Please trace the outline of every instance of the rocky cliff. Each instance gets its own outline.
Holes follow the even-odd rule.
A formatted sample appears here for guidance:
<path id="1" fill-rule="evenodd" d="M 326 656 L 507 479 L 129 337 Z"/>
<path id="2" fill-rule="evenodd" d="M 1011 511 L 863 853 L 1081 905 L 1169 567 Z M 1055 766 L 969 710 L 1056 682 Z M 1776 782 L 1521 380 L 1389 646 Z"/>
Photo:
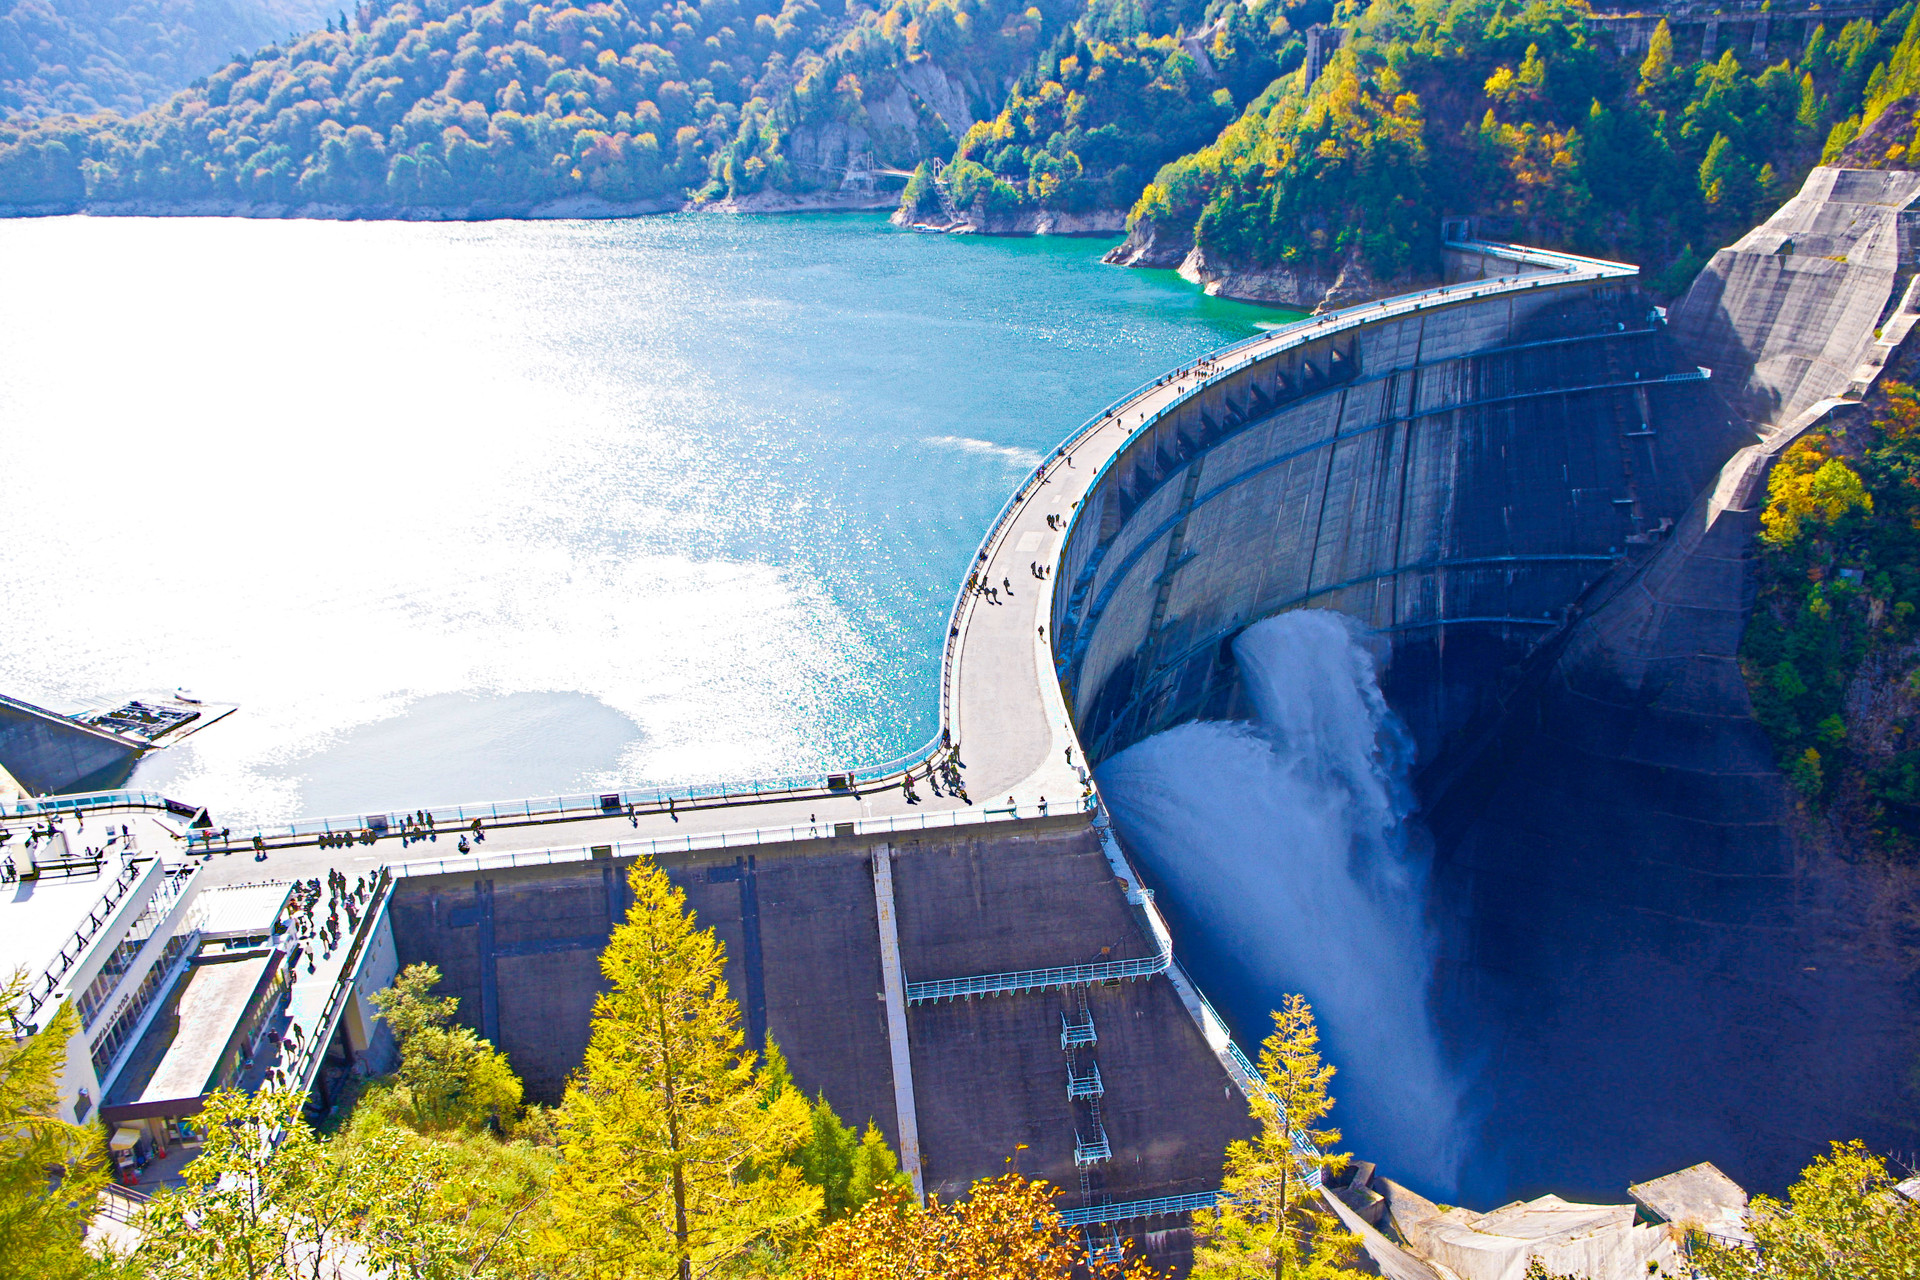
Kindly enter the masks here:
<path id="1" fill-rule="evenodd" d="M 1651 557 L 1596 584 L 1577 619 L 1537 660 L 1486 751 L 1429 771 L 1421 786 L 1437 846 L 1435 908 L 1448 948 L 1440 979 L 1445 1024 L 1463 1061 L 1484 1063 L 1479 1088 L 1487 1147 L 1468 1181 L 1555 1184 L 1576 1149 L 1597 1190 L 1706 1158 L 1748 1186 L 1778 1192 L 1829 1139 L 1863 1138 L 1882 1151 L 1920 1144 L 1920 869 L 1843 838 L 1788 785 L 1754 710 L 1738 655 L 1754 598 L 1756 540 L 1770 466 L 1796 436 L 1840 412 L 1885 359 L 1872 353 L 1902 278 L 1904 206 L 1918 189 L 1911 176 L 1818 170 L 1797 199 L 1714 261 L 1674 313 L 1673 334 L 1747 413 L 1762 439 L 1735 456 Z"/>

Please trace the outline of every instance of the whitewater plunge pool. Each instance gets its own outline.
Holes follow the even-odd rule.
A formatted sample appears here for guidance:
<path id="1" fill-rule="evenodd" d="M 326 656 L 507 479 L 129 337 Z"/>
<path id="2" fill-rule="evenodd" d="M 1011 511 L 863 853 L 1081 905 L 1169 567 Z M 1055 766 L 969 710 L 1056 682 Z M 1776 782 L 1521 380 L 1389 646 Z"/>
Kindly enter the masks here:
<path id="1" fill-rule="evenodd" d="M 1139 382 L 1289 314 L 1205 297 L 1172 274 L 1101 266 L 1106 241 L 924 236 L 892 229 L 879 214 L 743 218 L 682 215 L 614 222 L 432 224 L 73 218 L 0 222 L 10 301 L 0 316 L 0 405 L 11 484 L 0 514 L 0 582 L 13 609 L 0 644 L 0 691 L 60 709 L 185 688 L 243 709 L 211 732 L 142 763 L 135 782 L 190 796 L 236 828 L 316 815 L 548 793 L 804 773 L 893 756 L 930 736 L 945 612 L 979 538 L 1019 477 L 1084 418 Z"/>

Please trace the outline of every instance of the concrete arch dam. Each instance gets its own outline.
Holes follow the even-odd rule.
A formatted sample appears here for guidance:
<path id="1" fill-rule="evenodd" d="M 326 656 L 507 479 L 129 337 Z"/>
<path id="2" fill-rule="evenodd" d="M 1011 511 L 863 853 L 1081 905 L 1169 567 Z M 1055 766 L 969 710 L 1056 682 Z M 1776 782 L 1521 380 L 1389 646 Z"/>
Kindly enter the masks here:
<path id="1" fill-rule="evenodd" d="M 1767 460 L 1792 429 L 1756 436 L 1719 398 L 1680 322 L 1670 333 L 1625 266 L 1458 239 L 1447 248 L 1452 285 L 1288 325 L 1132 392 L 1075 434 L 1020 485 L 987 535 L 950 623 L 939 702 L 950 753 L 804 783 L 431 808 L 441 839 L 432 849 L 405 842 L 407 814 L 362 814 L 257 833 L 278 877 L 391 865 L 398 879 L 385 910 L 400 963 L 435 962 L 469 1022 L 504 1048 L 536 1098 L 555 1099 L 585 1046 L 600 949 L 625 910 L 623 870 L 643 855 L 664 868 L 728 945 L 728 979 L 752 1039 L 769 1033 L 787 1049 L 797 1081 L 856 1123 L 874 1117 L 924 1187 L 950 1195 L 1017 1155 L 1021 1170 L 1050 1178 L 1090 1246 L 1132 1234 L 1161 1262 L 1183 1253 L 1185 1212 L 1210 1201 L 1256 1080 L 1200 989 L 1231 1003 L 1231 975 L 1195 968 L 1194 906 L 1137 873 L 1086 770 L 1170 727 L 1249 715 L 1251 696 L 1231 642 L 1259 619 L 1311 606 L 1352 616 L 1380 643 L 1382 690 L 1413 731 L 1417 789 L 1437 850 L 1424 908 L 1440 943 L 1433 1003 L 1482 1141 L 1456 1197 L 1501 1201 L 1537 1186 L 1614 1200 L 1625 1183 L 1709 1158 L 1750 1185 L 1778 1188 L 1827 1136 L 1885 1136 L 1913 1039 L 1887 970 L 1849 961 L 1842 930 L 1854 900 L 1803 842 L 1733 659 L 1750 593 L 1744 561 Z M 1732 289 L 1717 303 L 1752 370 L 1776 367 L 1762 306 Z M 1858 271 L 1761 275 L 1797 296 L 1897 279 L 1853 253 Z M 154 808 L 162 797 L 120 793 L 35 800 L 21 810 Z M 260 874 L 204 839 L 212 881 Z M 447 842 L 479 818 L 486 842 L 456 857 Z M 1376 1236 L 1368 1247 L 1391 1275 L 1407 1259 Z M 966 792 L 936 783 L 934 762 L 960 768 Z M 1264 1003 L 1236 1030 L 1257 1042 Z M 1888 342 L 1920 315 L 1904 301 Z"/>
<path id="2" fill-rule="evenodd" d="M 1897 964 L 1866 954 L 1845 912 L 1860 909 L 1861 887 L 1805 831 L 1750 707 L 1735 656 L 1752 594 L 1749 562 L 1768 459 L 1806 423 L 1757 436 L 1694 362 L 1710 348 L 1670 331 L 1625 268 L 1453 241 L 1447 263 L 1455 277 L 1506 276 L 1339 314 L 1253 356 L 1201 369 L 1179 400 L 1145 416 L 1088 489 L 1060 557 L 1051 609 L 1055 669 L 1078 736 L 1095 766 L 1160 732 L 1195 721 L 1253 719 L 1251 693 L 1232 644 L 1252 623 L 1295 609 L 1331 609 L 1357 620 L 1377 645 L 1380 689 L 1412 733 L 1414 789 L 1434 846 L 1425 915 L 1438 940 L 1430 994 L 1440 1046 L 1464 1095 L 1459 1194 L 1500 1200 L 1541 1188 L 1602 1197 L 1658 1172 L 1709 1158 L 1747 1185 L 1777 1190 L 1833 1136 L 1910 1145 L 1906 1078 L 1916 1011 Z M 1180 952 L 1248 1039 L 1279 992 L 1234 993 L 1235 967 L 1208 967 L 1209 903 L 1181 900 L 1159 883 Z M 1717 315 L 1747 323 L 1736 381 L 1788 336 L 1768 333 L 1772 312 L 1737 298 L 1740 261 Z M 1831 344 L 1873 343 L 1887 297 L 1827 309 L 1866 317 Z M 1810 422 L 1834 405 L 1789 405 Z"/>

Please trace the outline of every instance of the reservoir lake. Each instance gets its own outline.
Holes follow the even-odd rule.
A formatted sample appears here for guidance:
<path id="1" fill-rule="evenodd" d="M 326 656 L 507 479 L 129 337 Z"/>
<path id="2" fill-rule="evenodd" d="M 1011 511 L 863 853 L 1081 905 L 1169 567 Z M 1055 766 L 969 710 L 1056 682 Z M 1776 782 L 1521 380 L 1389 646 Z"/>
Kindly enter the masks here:
<path id="1" fill-rule="evenodd" d="M 893 229 L 881 215 L 669 216 L 606 222 L 407 223 L 78 217 L 0 222 L 0 436 L 5 445 L 0 692 L 65 711 L 184 688 L 239 712 L 139 766 L 132 783 L 204 804 L 235 829 L 305 817 L 596 790 L 810 774 L 896 756 L 935 732 L 941 643 L 954 593 L 981 536 L 1020 477 L 1082 421 L 1143 380 L 1294 314 L 1210 298 L 1172 273 L 1102 266 L 1109 240 L 930 236 Z"/>

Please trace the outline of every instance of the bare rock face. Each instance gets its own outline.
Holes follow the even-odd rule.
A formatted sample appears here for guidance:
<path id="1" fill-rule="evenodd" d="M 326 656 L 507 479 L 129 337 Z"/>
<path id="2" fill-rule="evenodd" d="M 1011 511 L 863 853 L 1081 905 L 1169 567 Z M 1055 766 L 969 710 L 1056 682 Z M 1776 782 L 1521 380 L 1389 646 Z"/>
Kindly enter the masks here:
<path id="1" fill-rule="evenodd" d="M 1109 235 L 1124 229 L 1126 213 L 1108 208 L 1075 213 L 1041 207 L 1021 210 L 1011 216 L 990 216 L 978 209 L 963 213 L 960 222 L 950 222 L 938 214 L 929 217 L 912 213 L 904 209 L 896 210 L 891 220 L 895 226 L 933 232 L 1014 236 L 1074 235 Z"/>
<path id="2" fill-rule="evenodd" d="M 774 190 L 765 190 L 696 206 L 700 212 L 717 213 L 764 214 L 799 212 L 855 211 L 883 209 L 893 204 L 898 197 L 889 192 L 830 191 L 797 193 Z"/>
<path id="3" fill-rule="evenodd" d="M 1173 268 L 1181 265 L 1194 248 L 1191 225 L 1181 229 L 1169 228 L 1151 218 L 1142 218 L 1130 229 L 1126 240 L 1103 257 L 1103 262 L 1113 265 L 1152 268 Z"/>
<path id="4" fill-rule="evenodd" d="M 966 229 L 983 234 L 1006 235 L 1101 235 L 1117 233 L 1125 228 L 1125 210 L 1099 209 L 1082 212 L 1057 211 L 1043 207 L 1022 210 L 1011 216 L 987 216 L 977 211 L 968 214 Z"/>
<path id="5" fill-rule="evenodd" d="M 1377 278 L 1354 253 L 1332 270 L 1325 266 L 1289 267 L 1239 267 L 1210 256 L 1204 248 L 1191 248 L 1178 268 L 1183 277 L 1202 286 L 1207 294 L 1251 301 L 1269 302 L 1310 311 L 1331 309 L 1405 292 L 1416 283 L 1411 277 Z"/>

